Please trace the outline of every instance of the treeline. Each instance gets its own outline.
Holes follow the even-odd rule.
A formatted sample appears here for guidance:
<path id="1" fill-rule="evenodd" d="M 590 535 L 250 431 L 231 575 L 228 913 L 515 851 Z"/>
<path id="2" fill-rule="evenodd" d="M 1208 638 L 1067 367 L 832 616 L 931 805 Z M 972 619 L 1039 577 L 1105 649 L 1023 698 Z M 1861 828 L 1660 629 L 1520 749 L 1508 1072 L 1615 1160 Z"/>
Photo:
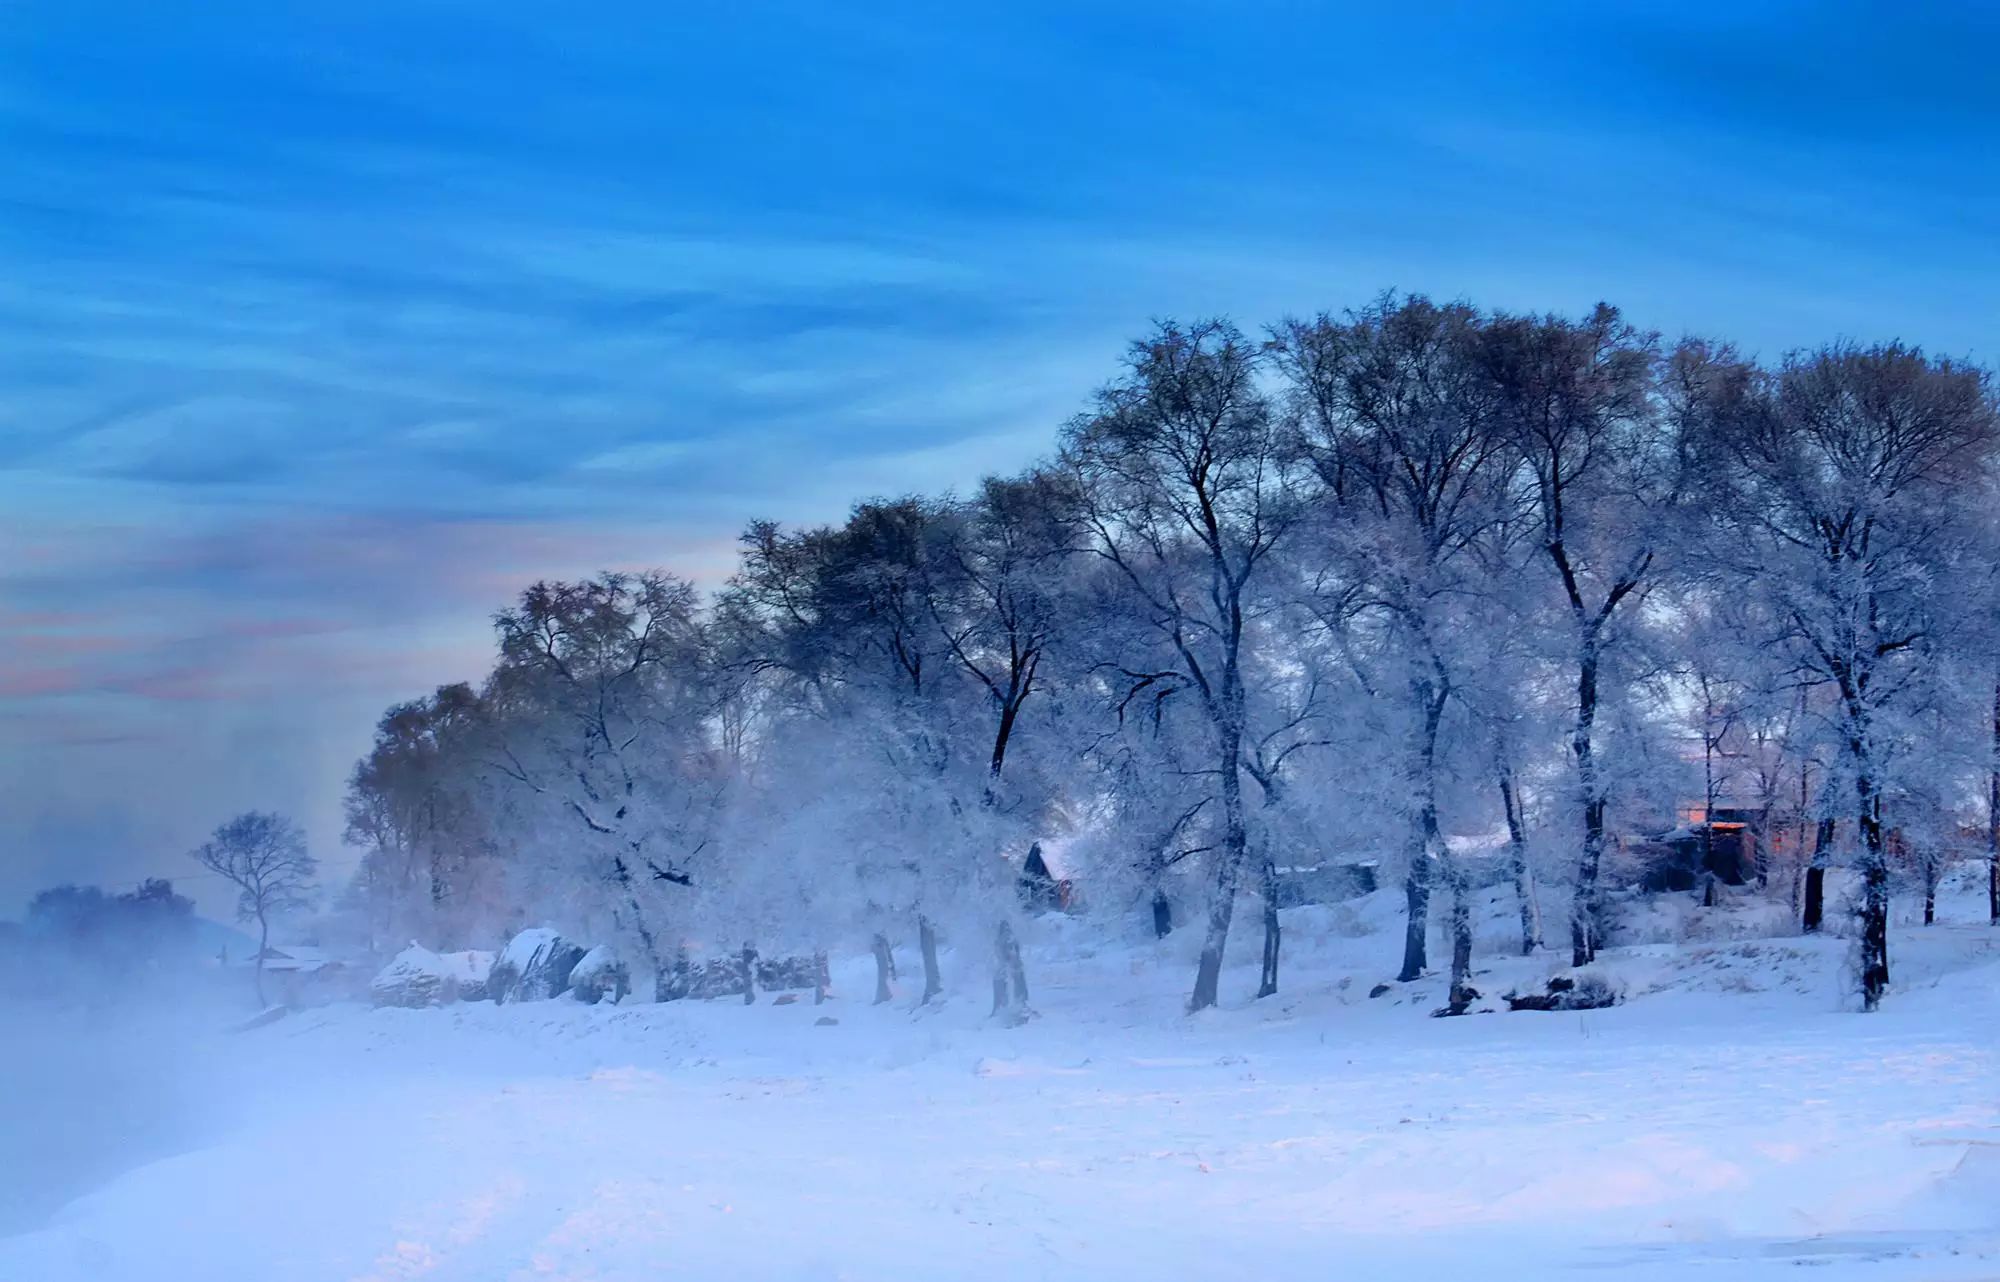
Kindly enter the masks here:
<path id="1" fill-rule="evenodd" d="M 42 997 L 63 997 L 131 987 L 162 975 L 179 974 L 201 959 L 193 902 L 175 891 L 170 881 L 154 878 L 120 894 L 96 886 L 62 885 L 43 890 L 33 897 L 18 932 L 0 933 L 0 951 L 22 976 L 18 991 Z"/>
<path id="2" fill-rule="evenodd" d="M 1537 863 L 1561 912 L 1550 940 L 1584 965 L 1600 947 L 1620 830 L 1666 812 L 1690 787 L 1756 794 L 1770 828 L 1796 829 L 1807 902 L 1834 861 L 1859 869 L 1862 997 L 1872 1008 L 1888 983 L 1887 920 L 1898 858 L 1959 843 L 1974 825 L 2000 848 L 2000 635 L 1994 628 L 1996 398 L 1985 370 L 1903 346 L 1834 344 L 1762 367 L 1716 340 L 1663 341 L 1602 306 L 1583 318 L 1508 314 L 1388 295 L 1359 311 L 1287 321 L 1253 337 L 1222 321 L 1161 325 L 1140 340 L 1040 466 L 960 495 L 863 501 L 835 527 L 750 526 L 735 575 L 711 596 L 664 572 L 536 584 L 496 617 L 497 661 L 486 677 L 389 710 L 348 788 L 349 841 L 367 851 L 347 904 L 378 940 L 462 947 L 534 918 L 567 918 L 627 942 L 638 974 L 664 975 L 686 947 L 871 947 L 886 971 L 890 938 L 918 940 L 926 1000 L 943 988 L 940 935 L 992 983 L 996 1009 L 1019 1013 L 1029 994 L 1017 934 L 1019 856 L 1041 838 L 1100 906 L 1192 904 L 1204 939 L 1189 1006 L 1213 1005 L 1239 896 L 1259 906 L 1264 946 L 1260 994 L 1279 986 L 1281 870 L 1345 856 L 1382 859 L 1408 900 L 1402 978 L 1427 970 L 1432 918 L 1442 923 L 1454 991 L 1465 988 L 1472 960 L 1472 879 L 1452 834 L 1503 831 L 1527 949 L 1538 946 Z"/>

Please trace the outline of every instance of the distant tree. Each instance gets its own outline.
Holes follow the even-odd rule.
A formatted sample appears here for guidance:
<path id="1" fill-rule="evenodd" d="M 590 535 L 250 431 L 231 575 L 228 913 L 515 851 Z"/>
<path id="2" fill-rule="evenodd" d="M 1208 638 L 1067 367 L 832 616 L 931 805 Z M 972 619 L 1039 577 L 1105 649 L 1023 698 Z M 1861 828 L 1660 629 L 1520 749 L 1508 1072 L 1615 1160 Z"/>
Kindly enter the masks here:
<path id="1" fill-rule="evenodd" d="M 238 918 L 258 925 L 258 949 L 255 961 L 256 991 L 260 1004 L 264 999 L 262 979 L 272 917 L 310 904 L 318 862 L 308 854 L 304 834 L 297 824 L 283 815 L 267 812 L 246 812 L 220 825 L 208 840 L 190 854 L 206 870 L 227 880 L 238 888 Z"/>
<path id="2" fill-rule="evenodd" d="M 71 944 L 86 938 L 99 928 L 108 914 L 110 898 L 100 887 L 65 884 L 41 891 L 31 900 L 26 917 L 27 925 L 38 935 L 63 939 Z"/>
<path id="3" fill-rule="evenodd" d="M 151 877 L 134 890 L 114 896 L 95 886 L 62 885 L 37 893 L 27 912 L 27 927 L 38 936 L 55 942 L 80 964 L 115 982 L 143 969 L 187 959 L 192 955 L 193 902 L 175 892 L 169 881 Z"/>
<path id="4" fill-rule="evenodd" d="M 135 890 L 119 895 L 114 902 L 120 948 L 130 964 L 139 966 L 159 964 L 192 952 L 194 916 L 192 900 L 175 892 L 171 881 L 161 878 L 147 878 Z"/>
<path id="5" fill-rule="evenodd" d="M 475 900 L 493 853 L 478 804 L 479 760 L 486 711 L 477 693 L 466 684 L 440 686 L 430 698 L 394 705 L 379 720 L 373 749 L 352 770 L 345 799 L 346 843 L 365 852 L 355 881 L 362 894 L 358 903 L 372 935 L 378 929 L 387 940 L 406 942 L 415 935 L 440 946 L 457 947 L 475 930 Z"/>

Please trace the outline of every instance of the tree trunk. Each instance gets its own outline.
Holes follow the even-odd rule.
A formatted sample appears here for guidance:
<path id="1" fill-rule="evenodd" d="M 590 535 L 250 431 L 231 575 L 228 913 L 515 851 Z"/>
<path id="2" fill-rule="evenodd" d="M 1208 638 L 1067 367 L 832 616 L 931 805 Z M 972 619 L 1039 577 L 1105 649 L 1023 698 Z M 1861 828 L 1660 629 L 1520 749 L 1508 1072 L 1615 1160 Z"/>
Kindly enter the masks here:
<path id="1" fill-rule="evenodd" d="M 1889 982 L 1887 935 L 1889 900 L 1888 871 L 1884 838 L 1880 818 L 1880 799 L 1875 793 L 1872 779 L 1864 772 L 1857 775 L 1858 822 L 1862 838 L 1864 866 L 1864 899 L 1862 911 L 1861 981 L 1864 1010 L 1872 1011 L 1877 1008 Z"/>
<path id="2" fill-rule="evenodd" d="M 1452 953 L 1448 1004 L 1454 1013 L 1462 1013 L 1478 996 L 1469 983 L 1473 942 L 1472 918 L 1468 878 L 1456 859 L 1448 856 L 1444 862 L 1444 870 L 1452 893 L 1451 918 Z"/>
<path id="3" fill-rule="evenodd" d="M 254 988 L 259 1007 L 263 1008 L 266 1004 L 264 985 L 264 977 L 265 957 L 268 950 L 269 931 L 267 918 L 263 912 L 259 911 L 256 917 L 259 927 L 259 941 L 254 970 Z"/>
<path id="4" fill-rule="evenodd" d="M 755 964 L 757 953 L 753 945 L 746 940 L 740 955 L 741 978 L 743 985 L 743 1004 L 750 1005 L 755 1003 Z"/>
<path id="5" fill-rule="evenodd" d="M 1993 762 L 1989 772 L 1989 811 L 1988 826 L 1989 870 L 1988 887 L 1990 923 L 2000 927 L 2000 680 L 1996 680 L 1994 692 L 1992 735 Z"/>
<path id="6" fill-rule="evenodd" d="M 1010 922 L 1003 918 L 996 927 L 993 984 L 994 999 L 993 1014 L 1006 1014 L 1015 1022 L 1026 1016 L 1029 997 L 1023 960 L 1017 935 Z"/>
<path id="7" fill-rule="evenodd" d="M 1023 955 L 1006 906 L 1002 907 L 995 934 L 994 985 L 994 1013 L 1008 1012 L 1010 1023 L 1018 1024 L 1027 1018 L 1029 997 Z M 1020 704 L 1018 700 L 1026 698 L 1026 690 L 1017 684 L 1011 688 L 1014 693 L 1002 702 L 1001 716 L 989 762 L 989 773 L 981 804 L 982 811 L 989 813 L 997 809 L 999 802 L 998 788 L 1011 733 Z M 1013 887 L 1001 887 L 1000 895 L 1004 904 L 1019 904 L 1019 881 Z M 1031 844 L 1028 859 L 1033 860 L 1039 856 L 1039 844 Z M 1052 882 L 1045 888 L 1053 894 L 1056 889 Z"/>
<path id="8" fill-rule="evenodd" d="M 1410 982 L 1420 978 L 1427 965 L 1427 944 L 1428 914 L 1431 879 L 1431 854 L 1426 844 L 1420 843 L 1413 852 L 1405 884 L 1406 898 L 1406 932 L 1404 958 L 1398 976 L 1399 982 Z"/>
<path id="9" fill-rule="evenodd" d="M 1835 835 L 1836 821 L 1831 817 L 1822 817 L 1817 824 L 1814 850 L 1806 873 L 1803 914 L 1803 928 L 1806 933 L 1817 933 L 1822 929 L 1825 895 L 1825 874 Z"/>
<path id="10" fill-rule="evenodd" d="M 1714 812 L 1717 791 L 1713 766 L 1715 741 L 1712 731 L 1713 712 L 1712 701 L 1705 699 L 1703 731 L 1704 747 L 1704 795 L 1702 835 L 1703 906 L 1715 907 Z"/>
<path id="11" fill-rule="evenodd" d="M 1437 817 L 1436 747 L 1447 695 L 1443 682 L 1436 683 L 1419 682 L 1417 690 L 1424 717 L 1418 745 L 1419 799 L 1416 840 L 1419 846 L 1413 855 L 1406 881 L 1407 916 L 1404 961 L 1398 976 L 1400 982 L 1415 981 L 1427 967 L 1428 912 L 1431 889 L 1446 853 Z"/>
<path id="12" fill-rule="evenodd" d="M 1187 1006 L 1192 1014 L 1217 1004 L 1220 971 L 1232 918 L 1236 888 L 1247 845 L 1247 834 L 1239 774 L 1240 732 L 1224 731 L 1220 755 L 1225 824 L 1224 841 L 1217 865 L 1204 941 L 1198 964 L 1196 982 Z"/>
<path id="13" fill-rule="evenodd" d="M 1583 815 L 1583 847 L 1579 860 L 1571 912 L 1572 965 L 1582 966 L 1594 961 L 1600 940 L 1602 911 L 1599 882 L 1604 842 L 1605 803 L 1600 793 L 1596 771 L 1593 736 L 1598 699 L 1598 664 L 1596 635 L 1587 633 L 1579 655 L 1578 690 L 1578 715 L 1572 738 L 1572 751 L 1577 765 Z"/>
<path id="14" fill-rule="evenodd" d="M 1278 991 L 1278 974 L 1281 932 L 1278 908 L 1278 883 L 1274 861 L 1266 851 L 1261 858 L 1260 880 L 1263 903 L 1264 940 L 1260 984 L 1257 995 L 1259 999 L 1273 995 Z"/>
<path id="15" fill-rule="evenodd" d="M 655 978 L 655 1001 L 660 1000 L 666 972 L 666 964 L 659 952 L 654 934 L 647 926 L 644 911 L 639 901 L 631 871 L 623 857 L 613 855 L 614 880 L 619 885 L 626 912 L 630 915 L 633 928 L 639 939 Z"/>
<path id="16" fill-rule="evenodd" d="M 1509 846 L 1519 906 L 1523 957 L 1532 955 L 1541 943 L 1540 914 L 1525 841 L 1524 826 L 1509 767 L 1504 764 L 1499 768 L 1499 786 L 1509 834 Z"/>
<path id="17" fill-rule="evenodd" d="M 928 917 L 920 915 L 918 920 L 920 949 L 924 971 L 924 989 L 921 1003 L 928 1003 L 942 992 L 941 975 L 938 960 L 936 931 Z"/>
<path id="18" fill-rule="evenodd" d="M 815 971 L 814 1005 L 824 1004 L 831 994 L 830 964 L 827 953 L 823 950 L 816 950 L 814 955 Z"/>
<path id="19" fill-rule="evenodd" d="M 872 940 L 872 951 L 876 963 L 877 977 L 874 1004 L 882 1004 L 891 1000 L 892 951 L 888 940 L 884 934 L 876 933 Z"/>

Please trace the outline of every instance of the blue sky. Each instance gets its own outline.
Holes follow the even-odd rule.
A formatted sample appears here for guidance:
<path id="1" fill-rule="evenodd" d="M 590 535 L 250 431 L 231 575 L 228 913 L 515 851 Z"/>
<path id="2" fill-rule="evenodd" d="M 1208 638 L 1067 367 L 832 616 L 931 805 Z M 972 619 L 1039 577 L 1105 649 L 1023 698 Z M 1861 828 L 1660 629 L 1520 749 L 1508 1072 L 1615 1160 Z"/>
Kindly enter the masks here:
<path id="1" fill-rule="evenodd" d="M 0 51 L 0 916 L 42 884 L 185 873 L 184 850 L 234 809 L 275 806 L 305 817 L 318 850 L 338 864 L 338 792 L 382 705 L 484 669 L 487 616 L 533 576 L 660 564 L 715 582 L 745 518 L 828 519 L 858 495 L 957 486 L 1032 459 L 1149 317 L 1224 312 L 1249 325 L 1405 288 L 1514 308 L 1578 310 L 1607 297 L 1648 327 L 1721 333 L 1767 355 L 1835 336 L 1906 339 L 1991 361 L 2000 273 L 1999 20 L 1983 8 L 1822 3 L 1721 5 L 600 5 L 219 3 L 177 7 L 79 2 L 8 6 Z"/>

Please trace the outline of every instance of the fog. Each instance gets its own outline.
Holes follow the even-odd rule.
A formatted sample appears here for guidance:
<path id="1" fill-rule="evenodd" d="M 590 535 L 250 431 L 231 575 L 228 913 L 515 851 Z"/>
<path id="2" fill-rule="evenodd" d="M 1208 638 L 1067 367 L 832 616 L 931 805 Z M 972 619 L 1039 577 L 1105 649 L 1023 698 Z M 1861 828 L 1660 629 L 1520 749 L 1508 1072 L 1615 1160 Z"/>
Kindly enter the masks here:
<path id="1" fill-rule="evenodd" d="M 0 1061 L 0 1235 L 38 1228 L 63 1205 L 131 1168 L 194 1147 L 227 1125 L 247 1083 L 235 1068 L 219 1026 L 229 1015 L 227 1005 L 186 993 L 173 1004 L 158 1006 L 119 1005 L 89 1009 L 16 997 L 0 1006 L 0 1041 L 9 1048 Z"/>

